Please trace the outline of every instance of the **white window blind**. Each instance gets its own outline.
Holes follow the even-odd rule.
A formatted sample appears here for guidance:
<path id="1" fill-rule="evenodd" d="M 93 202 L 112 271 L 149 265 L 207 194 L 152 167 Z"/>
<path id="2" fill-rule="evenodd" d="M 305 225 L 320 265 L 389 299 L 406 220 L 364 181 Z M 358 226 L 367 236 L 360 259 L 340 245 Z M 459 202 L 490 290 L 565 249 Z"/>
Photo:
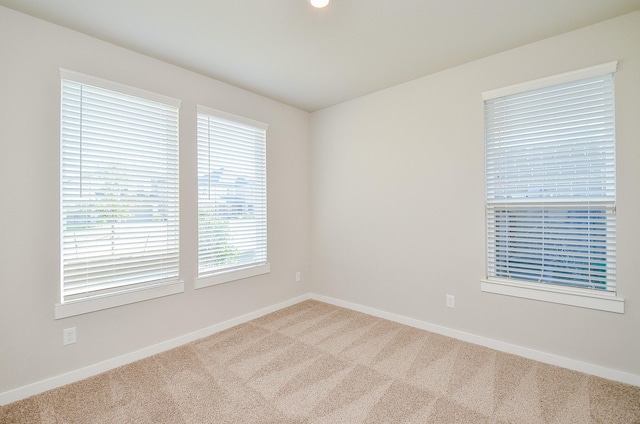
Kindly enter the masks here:
<path id="1" fill-rule="evenodd" d="M 596 290 L 602 292 L 615 292 L 616 260 L 615 238 L 616 234 L 615 204 L 616 196 L 615 141 L 613 72 L 485 100 L 485 137 L 487 248 L 487 273 L 489 279 L 502 279 L 513 282 L 525 281 Z"/>
<path id="2" fill-rule="evenodd" d="M 267 264 L 267 210 L 266 187 L 266 124 L 250 120 L 199 106 L 197 120 L 198 178 L 198 276 L 204 276 Z"/>
<path id="3" fill-rule="evenodd" d="M 171 100 L 170 105 L 159 101 L 152 94 L 69 72 L 62 72 L 61 137 L 62 303 L 95 298 L 170 284 L 178 281 L 178 114 L 179 102 Z"/>

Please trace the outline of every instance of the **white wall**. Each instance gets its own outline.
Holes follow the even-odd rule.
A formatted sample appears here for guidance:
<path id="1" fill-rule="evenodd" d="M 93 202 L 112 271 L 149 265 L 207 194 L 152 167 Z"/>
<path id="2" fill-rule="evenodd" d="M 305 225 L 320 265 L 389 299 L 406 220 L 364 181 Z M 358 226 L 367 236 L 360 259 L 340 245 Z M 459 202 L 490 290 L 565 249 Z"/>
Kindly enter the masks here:
<path id="1" fill-rule="evenodd" d="M 640 185 L 640 11 L 629 15 L 447 70 L 312 114 L 312 253 L 313 292 L 472 334 L 640 376 Z M 626 313 L 618 314 L 480 292 L 480 279 L 485 276 L 483 110 L 481 92 L 614 60 L 620 61 L 616 77 L 618 196 L 618 294 L 626 299 Z M 455 295 L 456 309 L 445 308 L 445 294 Z"/>
<path id="2" fill-rule="evenodd" d="M 0 286 L 0 393 L 141 349 L 277 303 L 308 292 L 309 256 L 309 117 L 307 113 L 185 70 L 4 8 L 0 7 Z M 183 100 L 180 117 L 181 275 L 185 282 L 185 293 L 55 321 L 54 306 L 59 296 L 59 137 L 60 67 L 92 75 Z M 193 280 L 196 274 L 197 210 L 196 144 L 195 139 L 196 103 L 268 123 L 268 193 L 270 274 L 199 290 L 193 290 Z M 68 346 L 62 346 L 62 328 L 77 327 L 78 343 Z M 303 283 L 295 283 L 295 271 L 302 271 Z"/>

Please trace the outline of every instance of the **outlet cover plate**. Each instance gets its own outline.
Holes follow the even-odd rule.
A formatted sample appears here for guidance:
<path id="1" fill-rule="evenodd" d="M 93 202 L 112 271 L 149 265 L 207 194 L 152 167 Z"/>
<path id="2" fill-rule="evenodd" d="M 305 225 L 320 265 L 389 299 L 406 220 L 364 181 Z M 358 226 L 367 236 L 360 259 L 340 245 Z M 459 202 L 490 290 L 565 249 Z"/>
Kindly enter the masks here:
<path id="1" fill-rule="evenodd" d="M 455 308 L 455 296 L 451 295 L 446 295 L 446 306 L 450 308 Z"/>
<path id="2" fill-rule="evenodd" d="M 73 328 L 68 328 L 63 330 L 63 345 L 67 345 L 76 343 L 76 327 L 71 327 Z"/>

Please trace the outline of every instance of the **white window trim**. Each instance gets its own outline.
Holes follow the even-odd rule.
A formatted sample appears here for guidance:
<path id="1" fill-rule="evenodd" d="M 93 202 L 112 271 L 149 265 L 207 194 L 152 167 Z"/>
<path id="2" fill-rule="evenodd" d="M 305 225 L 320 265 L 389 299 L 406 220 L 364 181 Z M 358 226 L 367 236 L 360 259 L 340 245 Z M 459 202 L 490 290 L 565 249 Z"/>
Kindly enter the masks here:
<path id="1" fill-rule="evenodd" d="M 194 288 L 199 289 L 231 282 L 249 278 L 270 273 L 270 264 L 267 257 L 267 262 L 250 264 L 235 268 L 227 269 L 210 274 L 195 277 L 194 282 Z M 197 114 L 201 114 L 210 115 L 262 129 L 266 131 L 268 128 L 268 124 L 248 118 L 201 105 L 197 105 L 196 110 Z"/>
<path id="2" fill-rule="evenodd" d="M 170 284 L 165 284 L 155 287 L 146 287 L 140 290 L 125 292 L 127 293 L 109 295 L 86 300 L 78 300 L 55 305 L 55 319 L 59 319 L 88 313 L 111 308 L 167 296 L 184 292 L 184 281 L 178 281 Z"/>
<path id="3" fill-rule="evenodd" d="M 197 105 L 196 110 L 197 114 L 202 114 L 215 116 L 223 119 L 227 119 L 231 121 L 235 121 L 250 126 L 262 129 L 266 131 L 268 128 L 268 124 L 260 121 L 255 120 L 216 109 L 201 105 Z"/>
<path id="4" fill-rule="evenodd" d="M 61 79 L 68 79 L 83 84 L 97 86 L 106 89 L 137 97 L 141 97 L 150 100 L 180 108 L 182 103 L 181 100 L 149 91 L 93 76 L 62 68 L 59 69 Z"/>
<path id="5" fill-rule="evenodd" d="M 184 293 L 184 282 L 179 278 L 174 281 L 161 283 L 155 286 L 149 286 L 138 289 L 124 289 L 122 293 L 114 293 L 89 299 L 80 299 L 54 304 L 54 316 L 56 320 L 140 302 L 176 294 Z M 62 68 L 59 69 L 61 79 L 72 80 L 81 84 L 92 85 L 130 95 L 139 97 L 173 106 L 177 108 L 181 107 L 181 100 L 101 78 Z M 63 290 L 60 283 L 59 291 Z"/>
<path id="6" fill-rule="evenodd" d="M 601 293 L 586 289 L 527 282 L 523 281 L 516 283 L 502 280 L 498 278 L 486 278 L 481 280 L 481 291 L 489 293 L 504 295 L 573 306 L 624 314 L 624 299 L 612 293 Z M 482 93 L 483 100 L 487 100 L 573 81 L 597 76 L 609 73 L 615 73 L 617 69 L 617 61 L 610 62 L 535 80 L 487 91 Z"/>
<path id="7" fill-rule="evenodd" d="M 624 299 L 612 294 L 598 293 L 587 290 L 556 285 L 542 285 L 538 283 L 521 282 L 515 283 L 493 279 L 481 279 L 481 291 L 485 292 L 529 299 L 573 306 L 618 313 L 624 313 Z"/>
<path id="8" fill-rule="evenodd" d="M 501 88 L 486 91 L 482 93 L 483 100 L 488 100 L 537 89 L 569 82 L 581 79 L 599 76 L 610 73 L 615 73 L 617 69 L 617 61 L 610 62 L 582 69 L 571 71 L 564 73 L 534 80 Z"/>
<path id="9" fill-rule="evenodd" d="M 270 263 L 266 263 L 261 265 L 256 265 L 238 269 L 229 270 L 210 275 L 195 278 L 194 283 L 195 289 L 198 289 L 230 282 L 265 274 L 270 273 Z"/>

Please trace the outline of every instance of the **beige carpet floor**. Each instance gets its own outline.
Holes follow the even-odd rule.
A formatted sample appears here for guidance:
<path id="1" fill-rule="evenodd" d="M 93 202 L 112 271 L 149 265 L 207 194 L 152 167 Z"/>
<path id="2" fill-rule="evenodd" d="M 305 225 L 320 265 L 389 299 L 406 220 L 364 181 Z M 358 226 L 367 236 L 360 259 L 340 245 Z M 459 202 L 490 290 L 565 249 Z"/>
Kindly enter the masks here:
<path id="1" fill-rule="evenodd" d="M 306 301 L 234 328 L 79 382 L 44 393 L 0 408 L 0 423 L 519 423 L 620 423 L 625 424 L 640 423 L 640 388 L 610 381 L 511 355 L 316 301 Z"/>

